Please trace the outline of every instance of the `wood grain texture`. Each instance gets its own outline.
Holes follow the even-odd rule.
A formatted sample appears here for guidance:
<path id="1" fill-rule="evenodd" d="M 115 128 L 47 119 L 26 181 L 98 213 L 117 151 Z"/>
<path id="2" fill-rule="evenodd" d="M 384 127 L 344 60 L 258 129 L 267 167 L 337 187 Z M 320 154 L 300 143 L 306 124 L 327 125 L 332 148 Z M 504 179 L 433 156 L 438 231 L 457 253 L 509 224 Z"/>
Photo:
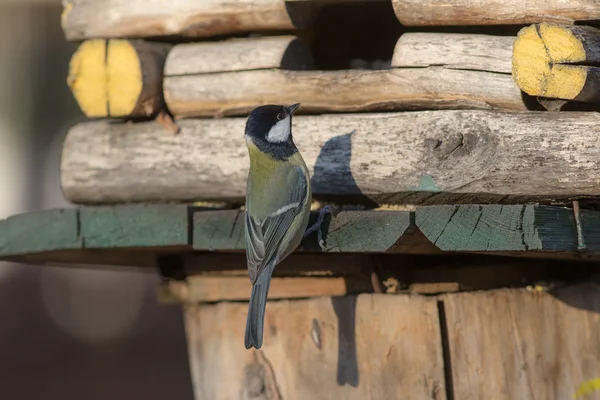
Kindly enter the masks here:
<path id="1" fill-rule="evenodd" d="M 325 244 L 324 252 L 363 252 L 369 248 L 369 252 L 379 252 L 394 251 L 396 244 L 408 230 L 412 223 L 413 217 L 411 212 L 397 211 L 380 211 L 376 212 L 362 211 L 342 211 L 333 218 L 328 214 L 322 226 L 323 237 Z M 235 210 L 221 211 L 199 212 L 194 214 L 194 232 L 193 246 L 195 250 L 206 251 L 226 249 L 231 250 L 245 250 L 245 213 Z M 318 244 L 317 233 L 314 232 L 303 239 L 301 245 L 303 249 L 313 251 L 322 251 Z M 319 212 L 313 212 L 309 221 L 308 227 L 315 222 Z"/>
<path id="2" fill-rule="evenodd" d="M 297 70 L 312 68 L 314 62 L 310 48 L 306 43 L 294 36 L 272 36 L 242 39 L 231 39 L 214 42 L 200 42 L 181 44 L 174 46 L 166 59 L 164 74 L 168 76 L 189 75 L 196 74 L 277 68 Z"/>
<path id="3" fill-rule="evenodd" d="M 225 301 L 237 301 L 241 300 L 248 301 L 253 287 L 248 276 L 236 277 L 198 276 L 190 276 L 184 281 L 171 281 L 168 286 L 171 293 L 178 301 L 186 303 L 195 303 Z M 354 293 L 372 292 L 371 282 L 367 279 L 357 279 L 349 285 L 346 278 L 338 277 L 272 277 L 268 295 L 268 300 L 304 298 L 326 296 L 341 296 Z"/>
<path id="4" fill-rule="evenodd" d="M 561 99 L 582 102 L 600 103 L 600 30 L 589 26 L 575 26 L 543 23 L 529 26 L 520 30 L 513 49 L 512 64 L 512 71 L 514 80 L 521 90 L 532 96 L 539 96 L 552 99 Z"/>
<path id="5" fill-rule="evenodd" d="M 321 298 L 303 300 L 268 302 L 265 320 L 264 345 L 260 351 L 245 351 L 243 345 L 243 332 L 247 309 L 247 304 L 226 303 L 186 306 L 184 313 L 189 357 L 196 400 L 215 400 L 236 398 L 289 399 L 363 399 L 367 398 L 388 399 L 406 398 L 415 399 L 445 399 L 443 362 L 436 303 L 435 299 L 416 296 L 361 295 L 357 297 Z M 402 318 L 389 318 L 400 314 Z"/>
<path id="6" fill-rule="evenodd" d="M 520 289 L 451 294 L 443 296 L 452 372 L 454 397 L 458 399 L 492 398 L 502 400 L 522 399 L 527 400 L 555 400 L 572 398 L 580 384 L 596 377 L 600 364 L 600 300 L 598 284 L 584 284 L 553 290 L 549 293 L 536 294 Z M 585 398 L 600 398 L 597 394 Z"/>
<path id="7" fill-rule="evenodd" d="M 573 210 L 561 207 L 526 205 L 444 205 L 417 208 L 415 220 L 417 226 L 430 241 L 444 251 L 510 251 L 523 252 L 527 251 L 564 252 L 577 253 L 579 240 Z M 581 216 L 582 235 L 581 240 L 585 245 L 588 252 L 597 254 L 600 249 L 600 212 L 582 209 Z"/>
<path id="8" fill-rule="evenodd" d="M 415 67 L 442 66 L 446 68 L 485 71 L 510 74 L 512 70 L 512 48 L 515 37 L 509 36 L 500 36 L 477 34 L 431 33 L 427 32 L 410 32 L 402 34 L 395 47 L 391 64 L 395 67 Z"/>
<path id="9" fill-rule="evenodd" d="M 597 195 L 600 173 L 597 166 L 600 138 L 596 133 L 600 118 L 599 114 L 581 112 L 509 113 L 478 111 L 429 111 L 405 113 L 298 116 L 293 119 L 294 139 L 309 168 L 315 198 L 367 198 L 387 203 L 456 203 L 528 201 L 534 199 L 538 201 Z M 61 185 L 66 198 L 75 203 L 156 202 L 244 198 L 248 168 L 247 152 L 243 137 L 245 118 L 180 120 L 181 133 L 175 137 L 165 135 L 161 126 L 153 122 L 126 125 L 106 122 L 90 122 L 77 125 L 70 130 L 64 143 L 61 165 Z"/>
<path id="10" fill-rule="evenodd" d="M 309 71 L 263 70 L 170 77 L 165 77 L 163 87 L 165 100 L 169 109 L 176 117 L 211 116 L 236 116 L 245 115 L 255 107 L 265 104 L 285 104 L 302 103 L 299 113 L 345 112 L 391 110 L 451 109 L 481 109 L 526 110 L 519 90 L 509 75 L 478 71 L 459 70 L 436 67 L 422 68 L 402 68 L 376 71 L 356 70 L 330 71 Z"/>
<path id="11" fill-rule="evenodd" d="M 572 23 L 576 21 L 591 21 L 600 19 L 600 3 L 595 0 L 524 0 L 447 0 L 442 4 L 437 0 L 392 0 L 393 7 L 398 20 L 405 26 L 474 25 L 504 25 L 525 24 L 545 22 Z"/>
<path id="12" fill-rule="evenodd" d="M 62 27 L 67 39 L 72 41 L 98 37 L 106 38 L 123 37 L 144 37 L 167 36 L 207 37 L 228 34 L 257 31 L 291 30 L 295 28 L 283 0 L 242 0 L 234 2 L 222 0 L 206 0 L 202 1 L 184 0 L 177 0 L 166 2 L 155 0 L 150 1 L 144 0 L 63 0 Z"/>

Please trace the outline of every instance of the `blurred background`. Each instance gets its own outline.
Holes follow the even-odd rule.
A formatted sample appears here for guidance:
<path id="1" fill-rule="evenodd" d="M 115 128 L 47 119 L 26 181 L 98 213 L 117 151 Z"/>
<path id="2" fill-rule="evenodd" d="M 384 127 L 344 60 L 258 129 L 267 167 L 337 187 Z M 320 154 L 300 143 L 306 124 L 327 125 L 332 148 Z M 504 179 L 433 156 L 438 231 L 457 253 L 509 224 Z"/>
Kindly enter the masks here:
<path id="1" fill-rule="evenodd" d="M 158 277 L 151 271 L 111 271 L 35 266 L 0 262 L 0 389 L 4 399 L 118 399 L 122 398 L 151 399 L 193 399 L 181 309 L 176 305 L 158 305 L 157 298 Z M 66 85 L 69 59 L 76 46 L 65 41 L 60 25 L 61 0 L 0 0 L 0 218 L 33 210 L 72 206 L 64 200 L 60 188 L 58 170 L 62 142 L 69 127 L 84 119 Z"/>

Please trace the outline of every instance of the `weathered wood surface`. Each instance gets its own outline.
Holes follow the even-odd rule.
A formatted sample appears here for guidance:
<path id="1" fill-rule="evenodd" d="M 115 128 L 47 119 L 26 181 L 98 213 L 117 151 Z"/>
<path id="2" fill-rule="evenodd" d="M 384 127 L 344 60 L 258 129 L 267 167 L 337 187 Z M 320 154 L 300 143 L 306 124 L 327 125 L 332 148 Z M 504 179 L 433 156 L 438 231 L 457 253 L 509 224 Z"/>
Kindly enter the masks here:
<path id="1" fill-rule="evenodd" d="M 267 304 L 264 344 L 260 351 L 244 351 L 243 336 L 247 310 L 247 304 L 225 303 L 185 307 L 184 314 L 192 379 L 196 400 L 241 398 L 282 399 L 363 399 L 367 398 L 388 399 L 406 398 L 415 399 L 446 399 L 443 361 L 436 299 L 417 296 L 360 295 L 349 297 L 271 302 Z"/>
<path id="2" fill-rule="evenodd" d="M 426 32 L 411 32 L 402 34 L 397 43 L 393 54 L 392 67 L 418 67 L 439 66 L 454 69 L 485 71 L 510 74 L 512 70 L 512 50 L 515 37 L 509 36 L 500 36 L 476 34 L 434 33 Z"/>
<path id="3" fill-rule="evenodd" d="M 127 38 L 132 37 L 178 36 L 197 37 L 206 37 L 247 32 L 289 30 L 303 27 L 305 15 L 289 16 L 284 0 L 241 0 L 233 2 L 222 0 L 205 0 L 201 1 L 185 0 L 176 0 L 168 2 L 140 0 L 64 0 L 63 4 L 62 27 L 68 40 L 79 40 L 98 37 L 108 38 L 121 37 Z"/>
<path id="4" fill-rule="evenodd" d="M 197 276 L 192 276 L 183 281 L 171 281 L 168 286 L 171 293 L 178 301 L 189 303 L 226 301 L 243 300 L 248 301 L 253 287 L 248 276 L 235 277 Z M 347 278 L 339 277 L 272 277 L 268 296 L 268 300 L 303 298 L 326 296 L 341 296 L 354 293 L 371 292 L 372 286 L 369 279 L 357 279 L 352 283 L 347 283 Z"/>
<path id="5" fill-rule="evenodd" d="M 534 294 L 521 289 L 451 294 L 442 297 L 444 306 L 452 373 L 453 394 L 456 399 L 492 398 L 502 400 L 555 400 L 572 398 L 580 384 L 598 376 L 600 364 L 600 288 L 596 282 L 553 290 L 549 293 Z M 597 394 L 585 397 L 585 399 L 600 398 Z"/>
<path id="6" fill-rule="evenodd" d="M 600 3 L 596 0 L 488 0 L 448 0 L 442 4 L 437 0 L 392 0 L 393 7 L 397 17 L 402 24 L 407 26 L 474 25 L 502 25 L 525 24 L 545 22 L 572 23 L 576 21 L 592 21 L 600 19 Z"/>
<path id="7" fill-rule="evenodd" d="M 528 205 L 444 205 L 417 208 L 415 219 L 416 225 L 431 242 L 444 251 L 479 251 L 494 252 L 498 251 L 533 252 L 543 251 L 548 252 L 562 252 L 577 253 L 579 242 L 584 243 L 586 252 L 597 253 L 600 249 L 600 213 L 596 211 L 580 210 L 581 238 L 578 233 L 573 209 L 559 207 Z"/>
<path id="8" fill-rule="evenodd" d="M 422 68 L 402 68 L 376 71 L 354 70 L 332 71 L 307 71 L 263 70 L 170 77 L 164 78 L 164 97 L 169 110 L 177 117 L 210 116 L 235 116 L 244 115 L 259 105 L 277 103 L 302 103 L 299 113 L 345 112 L 395 110 L 449 109 L 481 109 L 526 110 L 519 90 L 509 75 L 479 71 L 459 70 L 436 67 Z"/>
<path id="9" fill-rule="evenodd" d="M 164 62 L 171 46 L 163 43 L 152 43 L 136 40 L 132 41 L 116 39 L 111 40 L 93 39 L 82 43 L 71 58 L 67 83 L 83 113 L 88 117 L 144 117 L 151 116 L 164 109 L 162 83 Z"/>
<path id="10" fill-rule="evenodd" d="M 214 42 L 200 42 L 181 44 L 174 46 L 169 53 L 164 66 L 164 76 L 170 76 L 187 75 L 220 72 L 225 72 L 275 68 L 290 69 L 310 69 L 314 62 L 310 48 L 305 42 L 294 36 L 272 36 L 242 39 L 231 39 Z"/>
<path id="11" fill-rule="evenodd" d="M 295 141 L 310 170 L 314 197 L 318 199 L 335 198 L 356 201 L 367 199 L 388 203 L 421 204 L 563 200 L 579 196 L 597 196 L 600 172 L 597 167 L 600 138 L 596 132 L 600 122 L 598 113 L 507 113 L 483 111 L 427 111 L 406 113 L 295 116 L 293 123 Z M 160 125 L 152 122 L 126 125 L 101 121 L 78 124 L 70 130 L 65 140 L 61 162 L 61 185 L 66 198 L 75 203 L 165 202 L 244 198 L 248 168 L 247 152 L 243 137 L 245 118 L 179 120 L 181 131 L 177 137 L 165 135 Z"/>
<path id="12" fill-rule="evenodd" d="M 413 212 L 404 211 L 379 211 L 375 212 L 365 211 L 342 211 L 333 218 L 327 216 L 322 226 L 325 245 L 324 252 L 363 252 L 367 249 L 371 252 L 390 252 L 403 248 L 398 243 L 409 230 L 414 220 Z M 226 250 L 245 250 L 245 244 L 244 232 L 245 226 L 245 213 L 237 210 L 214 211 L 195 213 L 194 217 L 193 248 L 199 251 Z M 322 251 L 317 242 L 317 233 L 313 232 L 302 241 L 302 247 L 307 250 Z M 316 222 L 317 213 L 313 213 L 308 225 Z"/>
<path id="13" fill-rule="evenodd" d="M 600 67 L 596 65 L 600 62 L 600 30 L 589 26 L 572 26 L 542 23 L 529 26 L 520 30 L 514 46 L 513 61 L 513 76 L 516 83 L 523 91 L 530 95 L 586 102 L 600 102 Z"/>

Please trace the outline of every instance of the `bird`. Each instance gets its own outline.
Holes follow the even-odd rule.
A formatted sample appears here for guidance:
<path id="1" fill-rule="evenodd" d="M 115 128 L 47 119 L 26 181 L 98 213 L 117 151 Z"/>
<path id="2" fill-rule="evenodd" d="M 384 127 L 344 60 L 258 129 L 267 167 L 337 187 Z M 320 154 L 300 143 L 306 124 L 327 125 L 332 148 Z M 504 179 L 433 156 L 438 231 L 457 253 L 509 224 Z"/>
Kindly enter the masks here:
<path id="1" fill-rule="evenodd" d="M 245 127 L 245 136 L 250 162 L 246 190 L 245 239 L 247 268 L 252 287 L 248 309 L 244 342 L 246 349 L 262 347 L 265 309 L 272 274 L 275 267 L 295 250 L 300 244 L 307 228 L 311 210 L 312 195 L 309 174 L 306 164 L 294 142 L 292 132 L 292 115 L 300 107 L 300 103 L 289 105 L 264 105 L 254 108 L 248 115 Z"/>

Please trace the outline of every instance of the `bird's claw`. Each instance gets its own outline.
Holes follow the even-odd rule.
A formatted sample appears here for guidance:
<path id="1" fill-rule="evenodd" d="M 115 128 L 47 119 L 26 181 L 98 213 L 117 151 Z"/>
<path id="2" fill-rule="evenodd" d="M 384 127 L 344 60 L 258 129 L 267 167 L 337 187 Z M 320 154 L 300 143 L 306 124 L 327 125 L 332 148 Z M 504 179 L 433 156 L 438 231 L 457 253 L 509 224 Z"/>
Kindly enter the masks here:
<path id="1" fill-rule="evenodd" d="M 318 243 L 323 252 L 326 248 L 322 236 L 322 231 L 321 226 L 324 220 L 325 214 L 330 213 L 333 217 L 334 213 L 332 206 L 326 205 L 319 212 L 318 218 L 315 224 L 314 224 L 305 231 L 304 238 L 316 230 L 318 237 Z"/>

